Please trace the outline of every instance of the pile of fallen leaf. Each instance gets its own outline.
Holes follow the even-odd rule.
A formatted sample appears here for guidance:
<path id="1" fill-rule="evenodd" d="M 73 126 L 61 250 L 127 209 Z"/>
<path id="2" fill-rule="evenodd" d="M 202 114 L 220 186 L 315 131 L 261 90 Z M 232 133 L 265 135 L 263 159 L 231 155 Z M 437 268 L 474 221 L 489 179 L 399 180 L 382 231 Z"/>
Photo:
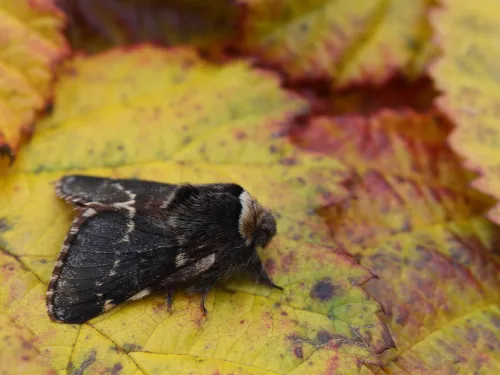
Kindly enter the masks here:
<path id="1" fill-rule="evenodd" d="M 500 374 L 500 213 L 500 91 L 500 3 L 493 0 L 210 0 L 0 0 L 0 153 L 0 273 L 0 374 L 132 374 L 217 374 L 221 375 L 376 374 Z M 259 253 L 272 279 L 286 289 L 282 292 L 237 279 L 210 293 L 206 302 L 209 313 L 205 318 L 199 308 L 199 297 L 178 293 L 171 315 L 161 294 L 121 305 L 82 325 L 53 324 L 45 311 L 45 290 L 74 212 L 54 195 L 53 181 L 68 173 L 151 179 L 164 182 L 238 182 L 278 215 L 278 234 L 269 249 Z"/>

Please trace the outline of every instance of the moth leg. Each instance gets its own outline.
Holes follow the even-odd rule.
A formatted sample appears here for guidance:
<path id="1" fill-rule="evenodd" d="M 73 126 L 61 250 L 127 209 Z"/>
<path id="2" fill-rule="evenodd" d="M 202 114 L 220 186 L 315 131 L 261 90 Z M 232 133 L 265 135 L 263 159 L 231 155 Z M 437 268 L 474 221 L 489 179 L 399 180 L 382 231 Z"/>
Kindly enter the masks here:
<path id="1" fill-rule="evenodd" d="M 208 312 L 205 306 L 205 301 L 208 294 L 210 290 L 211 289 L 208 289 L 203 292 L 200 305 L 202 311 L 205 316 L 209 313 Z"/>
<path id="2" fill-rule="evenodd" d="M 255 278 L 257 282 L 272 288 L 278 289 L 282 291 L 284 290 L 284 288 L 275 284 L 270 278 L 267 272 L 263 266 L 257 253 L 255 252 L 252 256 L 248 265 L 247 271 L 251 273 Z"/>
<path id="3" fill-rule="evenodd" d="M 277 289 L 282 291 L 285 289 L 284 288 L 275 284 L 269 277 L 265 269 L 262 269 L 258 276 L 258 280 L 257 281 L 269 287 Z"/>
<path id="4" fill-rule="evenodd" d="M 200 294 L 202 295 L 200 305 L 200 307 L 203 313 L 203 315 L 207 315 L 209 313 L 208 312 L 205 306 L 205 303 L 207 296 L 212 288 L 215 284 L 217 280 L 216 277 L 215 279 L 205 280 L 207 281 L 203 282 L 196 286 L 193 286 L 187 289 L 188 293 L 193 293 Z"/>
<path id="5" fill-rule="evenodd" d="M 174 290 L 172 288 L 168 288 L 166 294 L 167 309 L 171 314 L 172 310 L 173 298 L 173 294 Z"/>

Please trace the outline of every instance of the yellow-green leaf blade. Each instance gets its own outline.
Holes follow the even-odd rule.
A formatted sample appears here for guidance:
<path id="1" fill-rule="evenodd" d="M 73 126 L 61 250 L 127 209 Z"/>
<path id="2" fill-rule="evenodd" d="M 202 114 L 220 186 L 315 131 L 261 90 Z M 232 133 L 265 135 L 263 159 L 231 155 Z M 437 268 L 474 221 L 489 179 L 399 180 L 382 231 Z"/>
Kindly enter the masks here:
<path id="1" fill-rule="evenodd" d="M 47 375 L 54 375 L 57 373 L 47 365 L 37 361 L 39 354 L 32 343 L 35 339 L 29 330 L 15 325 L 7 317 L 0 315 L 0 342 L 2 346 L 0 353 L 0 370 L 2 374 L 9 375 L 30 375 L 34 374 Z"/>
<path id="2" fill-rule="evenodd" d="M 237 124 L 251 129 L 253 125 L 264 119 L 286 121 L 293 113 L 297 114 L 307 110 L 307 103 L 275 89 L 277 80 L 270 75 L 249 71 L 247 63 L 237 63 L 217 68 L 201 61 L 192 50 L 186 49 L 172 50 L 169 54 L 147 47 L 137 47 L 137 53 L 130 54 L 121 50 L 113 51 L 97 56 L 94 64 L 87 66 L 85 59 L 77 59 L 68 71 L 55 97 L 55 107 L 53 115 L 41 123 L 36 137 L 38 147 L 26 150 L 18 164 L 19 170 L 47 170 L 120 165 L 172 158 L 177 152 L 181 152 L 199 137 L 203 137 L 222 127 L 231 128 Z M 119 136 L 124 123 L 129 124 L 128 139 Z M 59 153 L 49 152 L 55 142 L 65 148 Z M 79 90 L 80 85 L 88 85 L 88 91 Z M 106 66 L 111 70 L 102 72 L 102 65 Z M 274 161 L 280 156 L 269 156 Z M 104 138 L 107 142 L 100 142 L 98 138 Z M 233 132 L 233 140 L 239 135 Z M 255 157 L 262 155 L 262 150 Z M 75 136 L 79 141 L 73 142 Z"/>
<path id="3" fill-rule="evenodd" d="M 326 78 L 332 79 L 337 86 L 347 86 L 356 83 L 367 83 L 382 84 L 397 73 L 413 70 L 413 76 L 419 67 L 425 66 L 429 55 L 422 52 L 429 36 L 426 13 L 432 5 L 432 1 L 390 0 L 368 1 L 362 0 L 351 1 L 343 0 L 339 1 L 325 0 L 301 1 L 239 0 L 243 6 L 243 38 L 247 50 L 260 56 L 267 62 L 278 65 L 295 79 L 301 78 L 305 79 Z"/>
<path id="4" fill-rule="evenodd" d="M 500 6 L 495 1 L 485 1 L 479 8 L 470 2 L 458 2 L 446 3 L 444 9 L 434 14 L 434 26 L 439 37 L 443 54 L 431 72 L 438 86 L 444 92 L 437 105 L 455 121 L 457 127 L 450 137 L 450 145 L 465 158 L 465 167 L 478 172 L 480 176 L 473 184 L 478 189 L 499 199 L 500 179 L 500 134 L 497 116 L 498 96 L 500 85 L 497 68 L 494 62 L 500 55 L 500 49 L 492 35 L 497 35 L 500 30 L 496 20 L 500 14 Z M 497 205 L 488 215 L 494 221 L 500 224 L 500 206 Z"/>

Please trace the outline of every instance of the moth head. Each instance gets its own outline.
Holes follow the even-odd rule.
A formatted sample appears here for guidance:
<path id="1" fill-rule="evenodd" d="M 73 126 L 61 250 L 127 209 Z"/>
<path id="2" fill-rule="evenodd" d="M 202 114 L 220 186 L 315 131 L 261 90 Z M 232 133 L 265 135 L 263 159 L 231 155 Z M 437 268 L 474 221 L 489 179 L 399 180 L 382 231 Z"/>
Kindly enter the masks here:
<path id="1" fill-rule="evenodd" d="M 239 197 L 242 207 L 239 219 L 239 231 L 247 246 L 251 246 L 266 247 L 272 239 L 277 234 L 276 222 L 274 217 L 271 212 L 263 207 L 244 190 Z"/>

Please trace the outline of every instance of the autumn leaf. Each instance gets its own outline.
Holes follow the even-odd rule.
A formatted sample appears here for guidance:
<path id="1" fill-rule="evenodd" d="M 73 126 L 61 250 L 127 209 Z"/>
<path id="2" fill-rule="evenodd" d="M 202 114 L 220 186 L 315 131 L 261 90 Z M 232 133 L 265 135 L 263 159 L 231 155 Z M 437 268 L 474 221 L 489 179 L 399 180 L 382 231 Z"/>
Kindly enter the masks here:
<path id="1" fill-rule="evenodd" d="M 33 336 L 29 330 L 20 327 L 16 325 L 5 316 L 0 315 L 0 343 L 2 350 L 0 350 L 0 373 L 7 375 L 30 375 L 34 374 L 47 375 L 55 375 L 56 371 L 40 361 L 39 354 L 33 344 Z"/>
<path id="2" fill-rule="evenodd" d="M 327 155 L 355 168 L 358 174 L 352 183 L 352 199 L 322 211 L 337 245 L 347 249 L 360 260 L 360 264 L 379 276 L 362 286 L 384 306 L 383 321 L 388 325 L 396 343 L 396 349 L 386 351 L 381 357 L 385 367 L 371 370 L 378 374 L 470 374 L 472 370 L 482 374 L 495 374 L 499 372 L 498 361 L 500 354 L 500 264 L 498 257 L 498 229 L 482 217 L 492 201 L 467 187 L 472 176 L 461 168 L 460 161 L 445 144 L 451 125 L 435 114 L 416 114 L 411 111 L 396 112 L 384 111 L 374 117 L 348 116 L 341 118 L 324 117 L 313 119 L 309 125 L 294 131 L 293 141 L 305 149 Z"/>
<path id="3" fill-rule="evenodd" d="M 367 364 L 380 365 L 378 355 L 393 345 L 391 335 L 379 319 L 380 306 L 362 288 L 373 276 L 342 248 L 331 244 L 327 225 L 315 212 L 316 208 L 334 203 L 349 194 L 343 184 L 350 173 L 345 166 L 332 158 L 318 156 L 299 150 L 280 134 L 290 120 L 308 110 L 308 102 L 279 88 L 279 82 L 272 73 L 251 69 L 246 62 L 235 62 L 219 67 L 204 62 L 189 49 L 164 50 L 142 45 L 131 50 L 119 49 L 92 57 L 80 57 L 65 65 L 57 83 L 53 114 L 39 124 L 36 135 L 1 181 L 2 249 L 0 263 L 7 271 L 0 274 L 0 311 L 15 323 L 28 328 L 36 335 L 35 343 L 44 361 L 63 374 L 86 364 L 88 373 L 153 374 L 161 370 L 176 373 L 298 374 L 330 371 L 370 374 Z M 82 326 L 51 323 L 45 309 L 44 295 L 59 249 L 71 222 L 72 209 L 55 197 L 52 181 L 69 172 L 113 176 L 137 177 L 175 183 L 186 181 L 198 183 L 230 180 L 241 184 L 264 204 L 279 215 L 277 238 L 261 256 L 274 281 L 285 288 L 284 293 L 241 280 L 235 280 L 209 294 L 207 299 L 208 317 L 204 318 L 199 308 L 199 296 L 176 295 L 173 315 L 167 312 L 164 296 L 155 296 L 119 306 Z"/>
<path id="4" fill-rule="evenodd" d="M 153 41 L 166 45 L 189 44 L 207 49 L 216 48 L 221 49 L 227 44 L 234 39 L 236 24 L 236 9 L 229 0 L 213 0 L 209 1 L 187 0 L 164 1 L 160 0 L 59 0 L 58 4 L 67 14 L 70 21 L 67 36 L 74 49 L 97 52 L 116 45 L 128 45 L 144 41 Z"/>
<path id="5" fill-rule="evenodd" d="M 466 167 L 479 173 L 479 177 L 472 183 L 477 189 L 500 199 L 500 129 L 497 118 L 498 95 L 500 87 L 495 59 L 500 55 L 500 48 L 493 38 L 500 30 L 495 20 L 500 16 L 500 7 L 496 2 L 487 0 L 479 7 L 467 2 L 445 2 L 443 9 L 435 13 L 434 23 L 443 53 L 438 63 L 431 72 L 443 94 L 437 104 L 456 124 L 456 128 L 450 138 L 450 143 L 456 152 L 464 156 Z M 500 223 L 500 205 L 496 205 L 487 216 L 496 223 Z"/>
<path id="6" fill-rule="evenodd" d="M 293 0 L 289 1 L 261 0 L 238 0 L 242 7 L 242 38 L 247 51 L 260 57 L 265 61 L 283 69 L 294 79 L 308 79 L 327 78 L 334 81 L 335 87 L 343 87 L 358 83 L 383 84 L 397 73 L 406 72 L 414 77 L 420 75 L 430 59 L 435 55 L 434 43 L 427 43 L 431 34 L 426 14 L 434 3 L 432 0 L 383 0 L 373 1 Z"/>
<path id="7" fill-rule="evenodd" d="M 60 32 L 64 19 L 63 15 L 53 4 L 52 0 L 22 1 L 1 0 L 0 5 L 0 141 L 0 156 L 7 155 L 13 160 L 20 144 L 22 131 L 29 132 L 37 112 L 44 107 L 51 94 L 52 72 L 54 64 L 69 51 L 64 38 Z"/>
<path id="8" fill-rule="evenodd" d="M 495 121 L 496 67 L 499 6 L 491 0 L 480 4 L 461 1 L 230 0 L 205 1 L 55 0 L 71 23 L 66 32 L 73 49 L 101 53 L 92 57 L 79 55 L 58 69 L 54 104 L 45 118 L 36 121 L 36 132 L 28 146 L 21 149 L 12 168 L 0 170 L 0 372 L 14 373 L 91 375 L 96 374 L 313 374 L 400 375 L 500 374 L 500 287 L 499 228 L 484 215 L 500 224 L 498 127 Z M 286 288 L 282 293 L 238 278 L 211 292 L 207 300 L 208 317 L 201 315 L 198 296 L 176 293 L 173 314 L 167 312 L 164 296 L 156 295 L 116 307 L 81 326 L 51 323 L 45 309 L 45 292 L 60 248 L 74 215 L 70 207 L 55 196 L 53 182 L 68 172 L 117 177 L 135 177 L 167 182 L 236 181 L 278 216 L 278 235 L 269 249 L 258 252 L 274 281 Z M 50 96 L 53 65 L 67 49 L 60 34 L 63 17 L 50 0 L 0 1 L 0 74 L 7 75 L 0 96 L 4 125 L 0 125 L 0 146 L 11 154 L 18 149 L 20 129 L 27 129 Z M 199 57 L 211 51 L 227 51 L 221 65 L 210 64 Z M 189 47 L 164 49 L 136 43 L 144 41 Z M 442 96 L 435 102 L 436 89 L 425 75 L 429 71 Z M 241 61 L 234 59 L 241 51 L 250 59 Z M 126 48 L 110 49 L 113 45 L 130 45 Z"/>

